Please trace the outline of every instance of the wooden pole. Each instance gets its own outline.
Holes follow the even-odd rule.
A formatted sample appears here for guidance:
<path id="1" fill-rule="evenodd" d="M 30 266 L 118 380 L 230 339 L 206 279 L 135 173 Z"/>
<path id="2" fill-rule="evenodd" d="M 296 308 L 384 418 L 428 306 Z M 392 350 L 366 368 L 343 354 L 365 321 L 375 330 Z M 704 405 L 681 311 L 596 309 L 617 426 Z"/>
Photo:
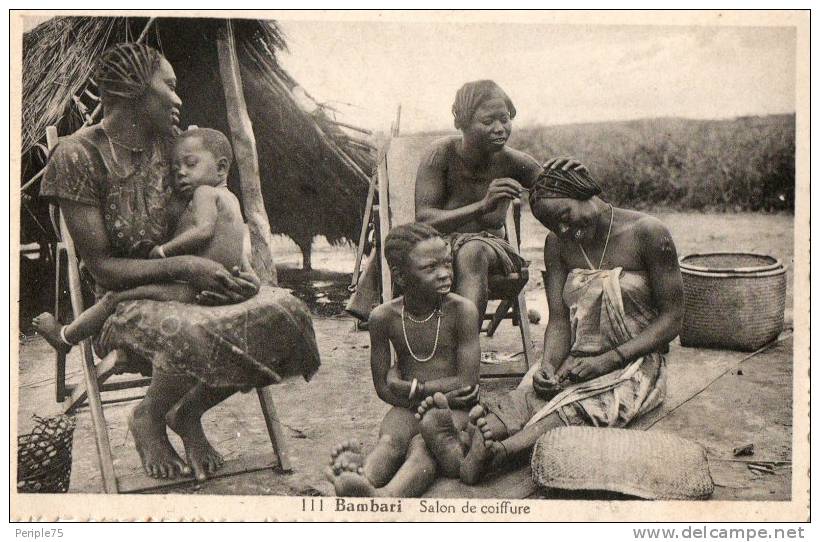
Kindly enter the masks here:
<path id="1" fill-rule="evenodd" d="M 83 370 L 94 432 L 97 452 L 102 477 L 103 487 L 106 493 L 117 493 L 117 482 L 112 459 L 110 443 L 102 407 L 102 402 L 100 394 L 97 369 L 94 361 L 91 343 L 91 339 L 84 339 L 81 344 L 83 359 Z M 79 272 L 76 253 L 69 231 L 62 213 L 60 212 L 60 227 L 66 248 L 68 264 L 68 275 L 70 296 L 75 319 L 84 310 Z M 46 131 L 48 150 L 52 151 L 58 141 L 57 127 L 49 126 Z"/>
<path id="2" fill-rule="evenodd" d="M 227 19 L 225 27 L 220 29 L 217 44 L 220 73 L 225 94 L 227 114 L 236 162 L 239 170 L 243 206 L 248 222 L 252 249 L 251 262 L 254 269 L 263 283 L 274 285 L 278 282 L 271 249 L 271 231 L 263 201 L 259 173 L 258 157 L 252 123 L 248 114 L 244 96 L 239 63 L 236 50 L 236 44 L 231 21 Z"/>

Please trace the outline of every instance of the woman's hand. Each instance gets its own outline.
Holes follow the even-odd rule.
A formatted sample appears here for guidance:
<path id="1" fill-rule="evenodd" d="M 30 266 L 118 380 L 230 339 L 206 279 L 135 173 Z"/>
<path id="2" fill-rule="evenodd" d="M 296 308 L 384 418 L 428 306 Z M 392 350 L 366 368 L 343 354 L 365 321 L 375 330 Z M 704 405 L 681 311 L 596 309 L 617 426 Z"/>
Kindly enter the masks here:
<path id="1" fill-rule="evenodd" d="M 239 267 L 234 267 L 231 274 L 241 290 L 237 291 L 230 291 L 226 293 L 218 293 L 208 290 L 203 291 L 197 296 L 197 300 L 200 304 L 207 305 L 223 305 L 227 304 L 240 303 L 255 296 L 260 290 L 261 282 L 257 275 L 252 271 L 241 271 Z"/>
<path id="2" fill-rule="evenodd" d="M 232 268 L 232 274 L 235 279 L 240 285 L 244 295 L 248 298 L 252 297 L 258 293 L 261 286 L 261 281 L 254 271 L 252 269 L 244 270 L 237 266 Z"/>
<path id="3" fill-rule="evenodd" d="M 206 305 L 218 305 L 242 302 L 258 292 L 258 279 L 254 280 L 246 274 L 239 273 L 238 277 L 218 263 L 201 257 L 188 257 L 186 264 L 186 277 L 190 285 L 199 292 L 196 299 L 200 303 Z"/>
<path id="4" fill-rule="evenodd" d="M 541 368 L 533 376 L 533 388 L 537 395 L 543 399 L 550 400 L 563 389 L 563 382 L 558 379 L 556 375 L 551 369 Z"/>
<path id="5" fill-rule="evenodd" d="M 620 367 L 620 358 L 612 350 L 603 354 L 597 356 L 583 357 L 568 357 L 556 375 L 559 381 L 568 380 L 575 383 L 587 381 L 614 371 Z"/>
<path id="6" fill-rule="evenodd" d="M 588 168 L 579 161 L 571 157 L 557 157 L 551 159 L 542 165 L 544 169 L 560 169 L 564 171 L 568 171 L 570 170 L 586 172 L 588 173 Z"/>
<path id="7" fill-rule="evenodd" d="M 462 409 L 474 406 L 478 403 L 479 393 L 479 385 L 475 385 L 473 386 L 466 386 L 446 393 L 445 395 L 451 408 L 457 408 Z"/>
<path id="8" fill-rule="evenodd" d="M 493 212 L 501 202 L 518 198 L 523 190 L 522 185 L 514 179 L 510 178 L 500 178 L 492 180 L 482 201 L 482 210 L 484 214 Z"/>

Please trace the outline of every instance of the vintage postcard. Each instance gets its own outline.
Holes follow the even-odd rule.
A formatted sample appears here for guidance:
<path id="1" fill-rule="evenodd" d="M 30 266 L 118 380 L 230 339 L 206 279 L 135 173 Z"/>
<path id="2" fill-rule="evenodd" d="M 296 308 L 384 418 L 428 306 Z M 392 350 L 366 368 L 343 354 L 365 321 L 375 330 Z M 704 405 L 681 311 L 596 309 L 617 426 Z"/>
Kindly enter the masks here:
<path id="1" fill-rule="evenodd" d="M 809 517 L 809 11 L 413 12 L 67 12 L 11 12 L 11 298 L 19 303 L 11 326 L 11 518 L 18 520 L 606 521 L 807 521 Z"/>

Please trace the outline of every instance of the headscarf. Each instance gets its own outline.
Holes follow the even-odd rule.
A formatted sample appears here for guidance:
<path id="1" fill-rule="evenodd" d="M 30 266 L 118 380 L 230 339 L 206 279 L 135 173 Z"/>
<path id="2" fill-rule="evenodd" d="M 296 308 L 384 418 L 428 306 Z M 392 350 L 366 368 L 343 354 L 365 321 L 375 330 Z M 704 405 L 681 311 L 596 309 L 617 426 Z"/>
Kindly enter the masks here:
<path id="1" fill-rule="evenodd" d="M 601 193 L 601 188 L 590 176 L 586 170 L 572 170 L 564 171 L 560 169 L 545 168 L 539 176 L 531 192 L 530 201 L 532 203 L 541 198 L 569 198 L 577 200 L 587 200 Z"/>
<path id="2" fill-rule="evenodd" d="M 457 91 L 455 100 L 452 106 L 452 111 L 454 118 L 454 124 L 457 129 L 464 129 L 469 125 L 476 110 L 486 101 L 493 98 L 502 98 L 505 102 L 512 120 L 516 115 L 516 110 L 512 102 L 503 89 L 492 80 L 479 80 L 466 83 Z"/>
<path id="3" fill-rule="evenodd" d="M 145 92 L 159 64 L 162 57 L 160 52 L 146 45 L 138 43 L 121 43 L 113 46 L 104 51 L 94 70 L 94 79 L 104 97 L 114 97 L 128 99 L 140 98 Z"/>

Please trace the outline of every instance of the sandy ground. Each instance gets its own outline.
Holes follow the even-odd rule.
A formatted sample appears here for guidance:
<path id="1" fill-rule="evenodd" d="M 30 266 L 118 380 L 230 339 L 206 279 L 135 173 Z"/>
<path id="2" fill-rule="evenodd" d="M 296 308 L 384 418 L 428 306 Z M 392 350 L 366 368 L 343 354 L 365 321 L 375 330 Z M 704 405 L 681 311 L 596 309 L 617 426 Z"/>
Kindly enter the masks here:
<path id="1" fill-rule="evenodd" d="M 332 494 L 332 487 L 321 475 L 331 445 L 352 437 L 368 447 L 374 443 L 378 425 L 387 408 L 374 394 L 369 372 L 369 342 L 367 334 L 356 330 L 352 320 L 343 316 L 326 316 L 338 311 L 338 292 L 347 278 L 333 274 L 350 272 L 355 254 L 351 248 L 334 248 L 318 242 L 313 257 L 314 267 L 323 271 L 307 276 L 291 270 L 299 265 L 300 256 L 295 246 L 284 240 L 276 244 L 285 278 L 313 281 L 315 292 L 298 290 L 300 296 L 318 295 L 310 305 L 323 315 L 315 317 L 314 323 L 324 365 L 312 382 L 288 381 L 273 389 L 280 418 L 286 429 L 293 473 L 285 475 L 270 470 L 213 480 L 204 484 L 173 489 L 178 492 L 220 494 Z M 655 414 L 652 430 L 670 431 L 700 443 L 708 450 L 712 473 L 717 485 L 715 499 L 790 499 L 791 473 L 788 462 L 776 469 L 775 474 L 756 474 L 741 463 L 730 461 L 732 447 L 753 442 L 757 448 L 752 459 L 787 462 L 791 459 L 791 417 L 792 345 L 788 338 L 769 351 L 737 364 L 746 356 L 742 353 L 688 349 L 674 343 L 669 357 L 670 375 L 668 409 Z M 670 227 L 680 254 L 726 250 L 761 252 L 779 257 L 788 270 L 787 325 L 791 323 L 793 240 L 793 217 L 784 215 L 657 213 Z M 255 393 L 234 396 L 208 414 L 204 424 L 215 445 L 228 458 L 245 458 L 271 450 Z M 31 429 L 33 413 L 43 416 L 60 412 L 54 400 L 53 355 L 46 342 L 36 337 L 21 337 L 20 375 L 19 434 Z M 101 485 L 88 410 L 83 409 L 77 414 L 71 492 L 100 492 Z M 125 423 L 133 401 L 106 406 L 106 417 L 118 475 L 129 480 L 141 478 L 139 463 Z M 532 329 L 537 348 L 543 334 L 547 311 L 538 269 L 543 267 L 541 252 L 544 229 L 530 218 L 525 218 L 523 249 L 534 268 L 527 293 L 528 305 L 540 311 L 544 319 Z M 494 339 L 482 338 L 483 348 L 505 353 L 517 353 L 522 349 L 517 329 L 504 322 Z M 482 393 L 495 394 L 513 388 L 515 379 L 494 379 L 483 382 Z M 81 376 L 77 354 L 72 352 L 68 366 L 69 380 L 77 381 Z M 706 385 L 706 390 L 693 398 L 689 396 Z"/>

